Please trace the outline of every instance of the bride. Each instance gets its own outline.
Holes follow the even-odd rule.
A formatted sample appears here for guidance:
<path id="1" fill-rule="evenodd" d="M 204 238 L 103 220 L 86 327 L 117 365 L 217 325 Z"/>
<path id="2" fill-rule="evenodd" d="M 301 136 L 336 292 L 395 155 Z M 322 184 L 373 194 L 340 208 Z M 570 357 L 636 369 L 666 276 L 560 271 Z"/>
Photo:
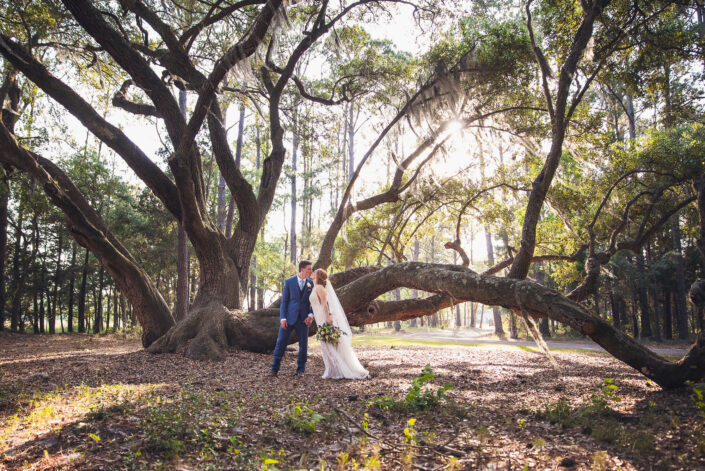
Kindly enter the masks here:
<path id="1" fill-rule="evenodd" d="M 314 282 L 314 288 L 310 296 L 310 301 L 317 325 L 331 324 L 339 328 L 341 332 L 340 338 L 337 344 L 321 342 L 321 348 L 325 369 L 322 378 L 345 379 L 360 379 L 368 377 L 369 373 L 360 363 L 352 348 L 352 333 L 344 311 L 330 282 L 326 281 L 328 277 L 325 270 L 318 269 L 311 275 Z"/>

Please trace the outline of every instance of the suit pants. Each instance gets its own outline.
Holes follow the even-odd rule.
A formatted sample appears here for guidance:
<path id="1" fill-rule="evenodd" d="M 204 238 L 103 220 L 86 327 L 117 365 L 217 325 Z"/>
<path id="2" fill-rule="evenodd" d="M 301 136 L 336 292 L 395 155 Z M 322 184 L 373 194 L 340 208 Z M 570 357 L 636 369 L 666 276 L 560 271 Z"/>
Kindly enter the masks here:
<path id="1" fill-rule="evenodd" d="M 291 333 L 295 330 L 297 334 L 299 346 L 297 365 L 297 372 L 304 372 L 307 358 L 308 327 L 302 320 L 298 320 L 294 325 L 288 325 L 286 330 L 280 326 L 279 332 L 273 356 L 273 363 L 270 369 L 275 372 L 279 371 L 282 359 L 284 355 Z"/>

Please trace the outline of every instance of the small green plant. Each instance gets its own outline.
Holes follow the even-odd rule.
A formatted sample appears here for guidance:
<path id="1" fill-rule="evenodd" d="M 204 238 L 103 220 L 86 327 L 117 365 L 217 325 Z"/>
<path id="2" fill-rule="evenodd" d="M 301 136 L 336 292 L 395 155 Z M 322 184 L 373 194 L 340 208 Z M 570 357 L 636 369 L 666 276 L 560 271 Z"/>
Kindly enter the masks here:
<path id="1" fill-rule="evenodd" d="M 450 384 L 446 384 L 435 391 L 424 386 L 435 377 L 430 366 L 428 363 L 422 370 L 420 375 L 414 379 L 403 401 L 399 401 L 387 396 L 373 400 L 373 404 L 381 409 L 386 409 L 400 412 L 411 411 L 420 411 L 434 409 L 443 401 L 448 399 L 447 392 L 453 389 Z"/>
<path id="2" fill-rule="evenodd" d="M 620 442 L 624 436 L 624 429 L 616 421 L 610 420 L 606 420 L 594 424 L 593 426 L 591 436 L 596 439 L 603 442 L 612 444 Z"/>
<path id="3" fill-rule="evenodd" d="M 639 454 L 643 454 L 651 451 L 654 447 L 654 438 L 653 433 L 645 430 L 641 430 L 629 437 L 629 441 L 631 444 L 633 449 Z"/>
<path id="4" fill-rule="evenodd" d="M 307 434 L 315 433 L 317 424 L 323 417 L 308 406 L 308 402 L 303 403 L 292 403 L 290 410 L 286 417 L 286 423 L 292 430 Z"/>
<path id="5" fill-rule="evenodd" d="M 336 458 L 337 464 L 337 470 L 340 471 L 344 471 L 346 468 L 347 463 L 348 463 L 350 458 L 348 453 L 343 451 L 339 453 L 338 457 Z"/>
<path id="6" fill-rule="evenodd" d="M 705 417 L 705 383 L 698 383 L 693 386 L 692 391 L 693 389 L 693 394 L 691 398 L 703 417 Z"/>
<path id="7" fill-rule="evenodd" d="M 603 382 L 600 392 L 596 394 L 591 395 L 591 404 L 585 408 L 585 412 L 590 415 L 600 415 L 605 413 L 609 407 L 610 402 L 618 402 L 622 399 L 615 394 L 619 388 L 618 386 L 614 384 L 612 378 L 605 378 Z"/>
<path id="8" fill-rule="evenodd" d="M 539 450 L 544 447 L 546 442 L 543 438 L 538 437 L 533 439 L 532 439 L 531 443 L 533 448 L 537 450 Z"/>
<path id="9" fill-rule="evenodd" d="M 405 440 L 407 444 L 412 444 L 418 441 L 416 436 L 417 432 L 413 427 L 415 426 L 416 420 L 415 418 L 412 418 L 407 421 L 407 426 L 404 431 Z"/>
<path id="10" fill-rule="evenodd" d="M 181 389 L 173 401 L 157 396 L 147 398 L 150 408 L 142 422 L 150 450 L 159 454 L 168 459 L 179 455 L 188 448 L 199 452 L 201 456 L 214 456 L 219 449 L 226 449 L 228 442 L 224 443 L 217 438 L 230 430 L 238 418 L 240 407 L 230 403 L 224 392 L 212 393 L 186 388 Z"/>
<path id="11" fill-rule="evenodd" d="M 602 450 L 598 450 L 594 455 L 593 458 L 592 471 L 605 471 L 607 468 L 607 456 L 606 452 Z"/>
<path id="12" fill-rule="evenodd" d="M 544 409 L 538 413 L 539 417 L 549 421 L 558 425 L 559 427 L 564 428 L 575 423 L 576 418 L 572 408 L 566 399 L 561 397 L 556 403 L 546 405 Z"/>

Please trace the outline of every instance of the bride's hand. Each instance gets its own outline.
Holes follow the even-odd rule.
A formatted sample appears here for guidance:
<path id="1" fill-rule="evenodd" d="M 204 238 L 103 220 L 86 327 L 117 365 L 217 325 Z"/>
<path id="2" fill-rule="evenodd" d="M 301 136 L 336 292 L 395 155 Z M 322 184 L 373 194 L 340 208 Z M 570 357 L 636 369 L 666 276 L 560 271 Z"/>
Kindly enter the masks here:
<path id="1" fill-rule="evenodd" d="M 333 318 L 330 316 L 329 315 L 326 319 L 326 323 L 329 324 L 333 325 Z"/>

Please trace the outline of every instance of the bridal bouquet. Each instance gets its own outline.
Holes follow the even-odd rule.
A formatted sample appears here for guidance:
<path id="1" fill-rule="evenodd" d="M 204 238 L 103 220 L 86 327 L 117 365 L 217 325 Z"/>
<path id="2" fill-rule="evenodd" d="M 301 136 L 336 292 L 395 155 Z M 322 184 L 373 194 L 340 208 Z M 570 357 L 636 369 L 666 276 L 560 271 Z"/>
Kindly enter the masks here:
<path id="1" fill-rule="evenodd" d="M 337 327 L 333 325 L 327 323 L 318 326 L 316 337 L 318 340 L 326 343 L 330 343 L 337 344 L 340 338 L 341 334 L 346 334 Z"/>

